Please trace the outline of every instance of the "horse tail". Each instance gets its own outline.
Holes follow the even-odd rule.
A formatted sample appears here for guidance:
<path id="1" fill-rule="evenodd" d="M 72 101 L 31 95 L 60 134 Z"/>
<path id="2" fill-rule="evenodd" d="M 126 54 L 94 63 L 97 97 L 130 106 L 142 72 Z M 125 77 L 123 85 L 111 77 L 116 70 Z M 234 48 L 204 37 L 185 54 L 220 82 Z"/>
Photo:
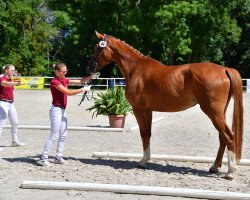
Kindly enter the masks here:
<path id="1" fill-rule="evenodd" d="M 243 133 L 243 90 L 242 92 L 243 87 L 241 77 L 239 73 L 234 69 L 229 69 L 225 71 L 230 80 L 230 91 L 231 95 L 229 96 L 229 100 L 232 94 L 234 98 L 234 106 L 233 115 L 232 126 L 232 130 L 235 136 L 234 138 L 234 142 L 236 159 L 236 161 L 237 165 L 240 161 L 242 153 Z"/>

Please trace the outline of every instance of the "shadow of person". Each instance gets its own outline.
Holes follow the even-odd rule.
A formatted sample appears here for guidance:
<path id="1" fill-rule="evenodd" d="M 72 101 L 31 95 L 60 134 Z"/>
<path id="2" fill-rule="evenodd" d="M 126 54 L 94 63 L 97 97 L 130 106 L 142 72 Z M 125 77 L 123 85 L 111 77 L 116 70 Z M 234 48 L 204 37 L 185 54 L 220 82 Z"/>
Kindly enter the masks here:
<path id="1" fill-rule="evenodd" d="M 32 165 L 36 164 L 37 161 L 36 160 L 34 157 L 17 157 L 15 158 L 2 158 L 2 159 L 12 163 L 25 163 L 32 164 Z M 37 156 L 36 157 L 37 159 Z"/>

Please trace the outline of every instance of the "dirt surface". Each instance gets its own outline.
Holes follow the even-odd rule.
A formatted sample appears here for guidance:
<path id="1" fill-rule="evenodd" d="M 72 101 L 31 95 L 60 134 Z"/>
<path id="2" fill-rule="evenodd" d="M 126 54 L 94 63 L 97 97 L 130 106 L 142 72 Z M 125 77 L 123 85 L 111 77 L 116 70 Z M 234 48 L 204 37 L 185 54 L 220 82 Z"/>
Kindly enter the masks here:
<path id="1" fill-rule="evenodd" d="M 93 152 L 143 153 L 139 130 L 131 132 L 130 128 L 137 125 L 134 115 L 128 115 L 126 121 L 125 132 L 87 131 L 69 131 L 65 146 L 64 156 L 69 165 L 58 165 L 54 164 L 50 167 L 43 167 L 36 164 L 38 157 L 49 134 L 49 130 L 37 130 L 19 129 L 19 139 L 27 144 L 25 147 L 15 148 L 10 146 L 11 142 L 10 129 L 5 128 L 0 140 L 0 147 L 5 148 L 0 153 L 0 199 L 44 199 L 58 199 L 62 200 L 71 199 L 108 199 L 133 200 L 140 199 L 147 200 L 151 199 L 162 200 L 175 199 L 181 200 L 190 198 L 160 196 L 152 195 L 121 194 L 106 192 L 79 191 L 71 190 L 52 190 L 20 189 L 23 180 L 38 181 L 64 181 L 86 183 L 95 183 L 118 184 L 186 188 L 250 193 L 250 166 L 239 166 L 233 181 L 228 181 L 222 178 L 227 170 L 227 166 L 223 164 L 222 173 L 216 174 L 207 173 L 212 163 L 177 162 L 150 160 L 146 170 L 138 169 L 137 166 L 139 159 L 97 159 L 92 157 Z M 156 154 L 198 156 L 215 157 L 218 149 L 218 134 L 210 121 L 200 110 L 198 105 L 186 111 L 174 113 L 163 113 L 155 112 L 152 118 L 164 117 L 159 121 L 154 123 L 152 128 L 151 153 Z M 15 90 L 15 104 L 18 114 L 20 125 L 49 125 L 49 119 L 48 115 L 51 102 L 50 91 Z M 91 106 L 92 102 L 84 101 L 81 106 L 77 106 L 82 96 L 75 95 L 68 98 L 69 101 L 67 111 L 70 126 L 85 126 L 108 127 L 108 118 L 102 116 L 92 119 L 92 114 L 85 110 Z M 244 94 L 244 104 L 245 110 L 243 154 L 243 159 L 250 159 L 250 118 L 249 114 L 250 94 Z M 232 104 L 230 104 L 228 115 L 229 124 L 231 124 Z M 55 151 L 55 144 L 50 153 L 50 159 L 54 159 Z"/>

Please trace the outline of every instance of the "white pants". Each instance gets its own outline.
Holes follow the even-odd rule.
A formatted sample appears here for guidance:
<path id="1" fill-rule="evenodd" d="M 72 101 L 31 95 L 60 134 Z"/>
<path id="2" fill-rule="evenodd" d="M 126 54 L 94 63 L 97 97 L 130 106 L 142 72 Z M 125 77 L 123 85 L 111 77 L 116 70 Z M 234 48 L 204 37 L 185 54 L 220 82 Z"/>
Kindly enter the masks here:
<path id="1" fill-rule="evenodd" d="M 12 142 L 18 142 L 17 134 L 18 128 L 18 119 L 16 109 L 13 103 L 3 102 L 5 101 L 0 101 L 0 137 L 5 126 L 7 119 L 9 118 L 11 125 L 11 130 Z"/>
<path id="2" fill-rule="evenodd" d="M 56 157 L 62 157 L 63 155 L 64 144 L 66 139 L 67 133 L 67 118 L 65 109 L 57 107 L 52 106 L 50 110 L 49 117 L 50 117 L 51 125 L 51 131 L 50 135 L 45 144 L 43 152 L 41 156 L 42 159 L 46 159 L 48 158 L 48 154 L 50 150 L 52 145 L 55 141 L 57 138 L 58 140 L 56 152 Z"/>

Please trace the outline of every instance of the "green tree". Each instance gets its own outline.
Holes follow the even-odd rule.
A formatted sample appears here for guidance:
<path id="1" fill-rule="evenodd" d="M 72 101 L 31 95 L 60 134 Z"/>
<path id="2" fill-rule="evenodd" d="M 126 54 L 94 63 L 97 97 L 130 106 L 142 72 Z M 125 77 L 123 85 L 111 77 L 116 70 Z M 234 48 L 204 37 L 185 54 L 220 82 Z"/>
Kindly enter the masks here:
<path id="1" fill-rule="evenodd" d="M 4 11 L 0 13 L 0 25 L 3 31 L 3 46 L 1 47 L 0 62 L 1 64 L 8 63 L 12 63 L 16 65 L 18 70 L 24 75 L 42 75 L 47 74 L 49 61 L 49 52 L 52 45 L 50 39 L 58 36 L 58 27 L 53 26 L 54 24 L 61 26 L 67 22 L 62 20 L 66 18 L 64 13 L 52 13 L 48 10 L 47 5 L 48 1 L 44 0 L 11 0 L 6 2 Z M 56 22 L 60 20 L 60 24 Z"/>
<path id="2" fill-rule="evenodd" d="M 55 11 L 58 10 L 66 12 L 74 23 L 67 27 L 68 32 L 68 36 L 62 39 L 63 43 L 61 50 L 58 55 L 59 58 L 64 60 L 64 62 L 68 65 L 69 69 L 69 76 L 75 75 L 80 76 L 86 72 L 86 67 L 91 55 L 92 55 L 94 46 L 97 41 L 97 39 L 94 34 L 95 30 L 105 33 L 109 34 L 110 33 L 115 34 L 119 31 L 118 8 L 118 4 L 116 0 L 102 0 L 94 1 L 90 0 L 74 1 L 70 3 L 66 0 L 60 1 L 50 1 L 49 5 L 51 9 Z"/>
<path id="3" fill-rule="evenodd" d="M 236 5 L 235 6 L 231 13 L 231 16 L 236 19 L 238 24 L 242 29 L 242 33 L 240 37 L 240 39 L 238 43 L 234 43 L 229 46 L 223 52 L 223 61 L 224 59 L 226 65 L 238 69 L 244 78 L 249 78 L 250 76 L 250 65 L 249 67 L 250 61 L 250 12 L 250 0 L 238 0 L 240 1 L 236 1 Z"/>
<path id="4" fill-rule="evenodd" d="M 161 35 L 165 35 L 162 39 L 162 44 L 166 51 L 165 54 L 169 55 L 169 64 L 190 62 L 209 61 L 223 64 L 222 57 L 223 59 L 223 50 L 227 48 L 231 43 L 238 43 L 241 32 L 241 28 L 237 25 L 237 21 L 230 16 L 230 12 L 233 7 L 233 4 L 226 4 L 218 6 L 211 1 L 203 1 L 173 1 L 173 3 L 167 5 L 163 5 L 155 14 L 159 28 L 157 40 L 160 40 Z M 165 59 L 168 56 L 164 56 Z"/>
<path id="5" fill-rule="evenodd" d="M 43 75 L 52 73 L 47 67 L 52 62 L 65 62 L 69 68 L 69 76 L 82 76 L 86 71 L 86 66 L 93 52 L 93 48 L 98 41 L 94 34 L 94 30 L 112 35 L 123 40 L 143 53 L 169 65 L 181 64 L 191 62 L 209 61 L 237 68 L 245 77 L 249 75 L 250 46 L 249 41 L 249 20 L 250 0 L 227 0 L 223 1 L 211 0 L 157 0 L 153 1 L 147 0 L 140 1 L 134 0 L 80 0 L 74 1 L 60 0 L 12 0 L 6 1 L 0 0 L 0 64 L 14 63 L 24 75 Z M 117 67 L 113 64 L 102 70 L 102 76 L 121 76 Z"/>

